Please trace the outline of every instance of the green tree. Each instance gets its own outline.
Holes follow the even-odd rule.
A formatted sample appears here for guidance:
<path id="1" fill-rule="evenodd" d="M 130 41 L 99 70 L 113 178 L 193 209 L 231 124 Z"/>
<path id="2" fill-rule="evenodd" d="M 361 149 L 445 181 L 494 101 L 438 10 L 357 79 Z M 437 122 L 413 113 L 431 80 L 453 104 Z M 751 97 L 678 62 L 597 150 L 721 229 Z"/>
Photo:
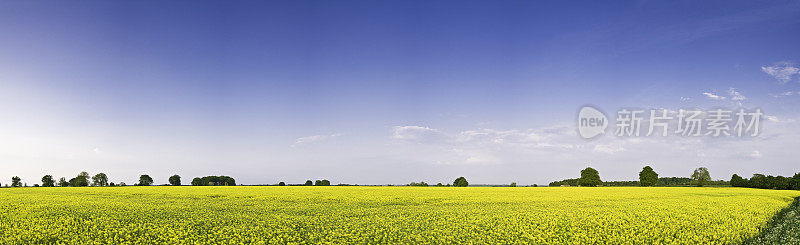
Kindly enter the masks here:
<path id="1" fill-rule="evenodd" d="M 641 186 L 655 186 L 658 182 L 658 174 L 649 166 L 645 166 L 639 174 L 639 181 Z"/>
<path id="2" fill-rule="evenodd" d="M 441 183 L 437 183 L 436 186 L 439 187 L 443 187 L 443 184 Z"/>
<path id="3" fill-rule="evenodd" d="M 191 185 L 194 186 L 201 186 L 202 184 L 202 179 L 198 177 L 196 177 L 191 181 Z"/>
<path id="4" fill-rule="evenodd" d="M 11 187 L 19 187 L 23 186 L 21 184 L 21 178 L 17 176 L 13 176 L 12 179 L 12 183 Z"/>
<path id="5" fill-rule="evenodd" d="M 585 186 L 594 187 L 599 185 L 602 184 L 598 171 L 590 167 L 588 167 L 580 172 L 581 176 L 578 182 L 580 186 Z"/>
<path id="6" fill-rule="evenodd" d="M 324 178 L 321 182 L 322 186 L 329 186 L 331 185 L 329 180 L 325 179 Z"/>
<path id="7" fill-rule="evenodd" d="M 510 185 L 510 187 L 517 187 L 517 183 L 516 182 L 512 182 Z"/>
<path id="8" fill-rule="evenodd" d="M 285 182 L 282 181 L 278 183 L 278 186 L 286 186 Z"/>
<path id="9" fill-rule="evenodd" d="M 102 173 L 99 173 L 97 174 L 91 178 L 92 180 L 92 186 L 107 186 L 108 184 L 108 178 L 106 174 Z"/>
<path id="10" fill-rule="evenodd" d="M 307 180 L 304 185 L 307 186 L 312 186 L 313 184 L 314 183 L 310 180 Z"/>
<path id="11" fill-rule="evenodd" d="M 66 181 L 65 177 L 61 177 L 59 180 L 58 185 L 61 187 L 65 187 L 69 186 L 69 182 Z"/>
<path id="12" fill-rule="evenodd" d="M 695 169 L 692 175 L 691 176 L 692 182 L 693 180 L 694 185 L 699 186 L 704 186 L 708 184 L 711 180 L 710 174 L 707 168 L 703 167 L 702 167 Z"/>
<path id="13" fill-rule="evenodd" d="M 796 173 L 792 178 L 791 189 L 796 190 L 800 190 L 800 173 Z"/>
<path id="14" fill-rule="evenodd" d="M 45 187 L 53 187 L 55 186 L 55 182 L 52 176 L 50 175 L 46 175 L 41 178 L 42 183 L 42 186 Z"/>
<path id="15" fill-rule="evenodd" d="M 69 181 L 71 187 L 79 187 L 88 186 L 90 177 L 88 173 L 84 171 L 74 178 Z"/>
<path id="16" fill-rule="evenodd" d="M 176 186 L 180 186 L 181 184 L 181 178 L 178 174 L 171 176 L 168 180 L 171 185 Z"/>
<path id="17" fill-rule="evenodd" d="M 458 187 L 467 187 L 469 184 L 465 177 L 462 177 L 464 176 L 458 178 L 453 182 L 453 186 Z"/>
<path id="18" fill-rule="evenodd" d="M 737 174 L 733 174 L 730 181 L 731 186 L 736 187 L 746 187 L 747 185 L 747 180 L 744 179 L 738 175 Z"/>
<path id="19" fill-rule="evenodd" d="M 153 181 L 153 180 L 150 176 L 145 174 L 146 175 L 141 175 L 139 179 L 139 183 L 136 185 L 143 186 L 148 186 L 152 185 Z"/>

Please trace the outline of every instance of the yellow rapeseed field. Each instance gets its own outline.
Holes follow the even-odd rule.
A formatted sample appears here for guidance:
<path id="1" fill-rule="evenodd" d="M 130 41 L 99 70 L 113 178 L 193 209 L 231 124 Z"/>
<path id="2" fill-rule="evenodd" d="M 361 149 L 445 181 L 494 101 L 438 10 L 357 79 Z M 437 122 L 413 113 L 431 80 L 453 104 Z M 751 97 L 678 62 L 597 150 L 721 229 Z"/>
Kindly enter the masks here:
<path id="1" fill-rule="evenodd" d="M 604 242 L 614 244 L 671 243 L 736 243 L 759 232 L 776 212 L 789 205 L 800 192 L 736 188 L 672 188 L 616 187 L 590 188 L 392 187 L 128 187 L 72 188 L 0 188 L 0 244 L 58 243 L 63 244 L 207 244 L 364 243 L 405 244 L 522 243 L 584 244 Z"/>

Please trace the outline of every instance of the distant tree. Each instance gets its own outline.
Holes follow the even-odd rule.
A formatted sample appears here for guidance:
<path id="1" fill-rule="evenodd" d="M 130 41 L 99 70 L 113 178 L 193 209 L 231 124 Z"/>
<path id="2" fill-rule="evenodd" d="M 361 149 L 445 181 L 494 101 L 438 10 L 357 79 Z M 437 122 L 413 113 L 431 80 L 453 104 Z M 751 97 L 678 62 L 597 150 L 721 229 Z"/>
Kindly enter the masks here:
<path id="1" fill-rule="evenodd" d="M 171 176 L 168 180 L 171 185 L 176 186 L 180 186 L 181 184 L 181 178 L 178 174 Z"/>
<path id="2" fill-rule="evenodd" d="M 285 182 L 282 181 L 278 183 L 278 186 L 286 186 Z"/>
<path id="3" fill-rule="evenodd" d="M 538 185 L 536 184 L 534 184 L 533 187 L 538 187 Z"/>
<path id="4" fill-rule="evenodd" d="M 512 182 L 510 185 L 510 187 L 517 187 L 517 183 L 516 182 Z"/>
<path id="5" fill-rule="evenodd" d="M 414 186 L 421 187 L 425 187 L 429 186 L 426 182 L 422 181 L 418 183 L 416 182 L 412 182 L 409 184 L 406 185 L 408 186 Z"/>
<path id="6" fill-rule="evenodd" d="M 322 185 L 322 181 L 320 180 L 315 180 L 314 185 L 315 186 L 320 186 Z"/>
<path id="7" fill-rule="evenodd" d="M 708 184 L 711 180 L 710 174 L 707 168 L 703 167 L 702 167 L 695 169 L 692 175 L 691 174 L 691 178 L 693 181 L 694 185 L 699 186 L 704 186 Z"/>
<path id="8" fill-rule="evenodd" d="M 465 177 L 462 177 L 464 176 L 458 178 L 453 182 L 453 186 L 458 187 L 467 187 L 469 184 Z"/>
<path id="9" fill-rule="evenodd" d="M 331 185 L 329 180 L 325 179 L 324 178 L 321 182 L 322 186 L 329 186 Z"/>
<path id="10" fill-rule="evenodd" d="M 61 187 L 65 187 L 69 186 L 69 181 L 68 183 L 64 177 L 61 177 L 59 180 L 58 185 Z"/>
<path id="11" fill-rule="evenodd" d="M 20 177 L 16 176 L 13 176 L 12 179 L 12 183 L 11 187 L 21 187 L 22 185 L 21 186 L 21 181 Z"/>
<path id="12" fill-rule="evenodd" d="M 107 186 L 108 184 L 108 178 L 106 174 L 102 173 L 99 173 L 97 174 L 91 178 L 92 180 L 92 186 Z"/>
<path id="13" fill-rule="evenodd" d="M 143 186 L 148 186 L 152 185 L 153 181 L 153 180 L 150 176 L 145 174 L 146 175 L 141 175 L 139 179 L 139 183 L 136 185 Z"/>
<path id="14" fill-rule="evenodd" d="M 73 178 L 69 181 L 69 185 L 73 187 L 79 187 L 88 186 L 90 177 L 88 173 L 84 171 L 77 176 L 78 177 Z"/>
<path id="15" fill-rule="evenodd" d="M 121 182 L 117 185 L 122 186 L 123 186 L 123 187 L 128 185 L 124 182 Z"/>
<path id="16" fill-rule="evenodd" d="M 116 186 L 114 182 L 110 182 L 109 185 L 109 186 L 113 187 Z"/>
<path id="17" fill-rule="evenodd" d="M 655 186 L 658 182 L 658 174 L 649 166 L 645 166 L 639 174 L 639 182 L 641 186 Z"/>
<path id="18" fill-rule="evenodd" d="M 42 186 L 45 187 L 53 187 L 55 186 L 55 182 L 52 176 L 50 175 L 46 175 L 41 178 L 42 183 Z"/>
<path id="19" fill-rule="evenodd" d="M 33 187 L 40 187 L 40 185 L 38 184 L 34 184 Z"/>
<path id="20" fill-rule="evenodd" d="M 765 175 L 761 174 L 753 174 L 753 175 L 748 183 L 748 187 L 755 188 L 763 188 L 761 189 L 767 188 L 768 184 L 767 183 L 767 178 Z"/>
<path id="21" fill-rule="evenodd" d="M 314 183 L 310 180 L 307 180 L 304 185 L 307 186 L 312 186 L 313 184 Z"/>
<path id="22" fill-rule="evenodd" d="M 581 176 L 579 180 L 579 185 L 582 186 L 586 186 L 593 187 L 602 184 L 598 171 L 590 167 L 587 167 L 587 168 L 581 171 Z"/>
<path id="23" fill-rule="evenodd" d="M 731 186 L 736 187 L 747 187 L 747 180 L 743 179 L 743 178 L 736 174 L 733 174 L 730 181 Z"/>
<path id="24" fill-rule="evenodd" d="M 435 185 L 438 187 L 443 187 L 443 184 L 440 182 Z"/>
<path id="25" fill-rule="evenodd" d="M 796 173 L 792 178 L 791 185 L 791 189 L 796 190 L 800 190 L 800 173 Z"/>
<path id="26" fill-rule="evenodd" d="M 202 184 L 202 179 L 198 177 L 196 177 L 191 181 L 191 185 L 194 186 L 201 186 Z"/>

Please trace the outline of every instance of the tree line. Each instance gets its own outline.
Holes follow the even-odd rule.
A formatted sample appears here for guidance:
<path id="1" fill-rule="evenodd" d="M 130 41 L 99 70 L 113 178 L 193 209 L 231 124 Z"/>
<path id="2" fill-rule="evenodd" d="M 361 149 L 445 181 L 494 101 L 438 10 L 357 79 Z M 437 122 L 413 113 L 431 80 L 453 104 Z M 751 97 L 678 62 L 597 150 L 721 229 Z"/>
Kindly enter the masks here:
<path id="1" fill-rule="evenodd" d="M 755 174 L 749 179 L 743 178 L 736 174 L 732 175 L 730 182 L 731 186 L 738 187 L 743 187 L 765 189 L 792 190 L 800 190 L 800 173 L 797 173 L 792 177 L 775 176 L 769 175 L 759 174 Z"/>
<path id="2" fill-rule="evenodd" d="M 108 176 L 104 173 L 99 173 L 91 177 L 85 170 L 75 177 L 68 180 L 62 176 L 57 182 L 52 175 L 46 175 L 41 178 L 41 185 L 35 183 L 33 187 L 74 187 L 97 186 L 101 187 L 106 186 L 128 186 L 125 182 L 114 183 L 109 181 Z M 207 176 L 205 177 L 198 177 L 194 178 L 191 184 L 197 186 L 232 186 L 236 185 L 234 178 L 227 176 Z M 139 176 L 139 181 L 133 186 L 151 186 L 154 182 L 153 178 L 146 174 Z M 169 185 L 178 186 L 182 185 L 180 176 L 176 174 L 169 177 L 168 180 Z M 21 178 L 17 176 L 13 176 L 11 180 L 11 187 L 22 187 L 28 185 L 21 182 Z"/>
<path id="3" fill-rule="evenodd" d="M 567 179 L 560 181 L 549 182 L 549 186 L 587 186 L 591 187 L 596 186 L 697 186 L 720 185 L 728 185 L 728 182 L 720 180 L 716 181 L 712 180 L 708 168 L 702 167 L 695 169 L 689 177 L 659 177 L 658 173 L 650 166 L 645 166 L 639 173 L 639 181 L 602 181 L 598 171 L 590 167 L 581 170 L 579 178 Z"/>

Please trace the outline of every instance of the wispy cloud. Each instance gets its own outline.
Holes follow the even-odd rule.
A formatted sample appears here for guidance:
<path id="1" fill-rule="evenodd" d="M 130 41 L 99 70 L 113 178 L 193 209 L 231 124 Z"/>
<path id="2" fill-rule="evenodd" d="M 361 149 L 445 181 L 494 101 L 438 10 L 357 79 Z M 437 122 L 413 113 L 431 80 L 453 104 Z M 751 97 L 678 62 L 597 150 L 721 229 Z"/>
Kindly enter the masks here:
<path id="1" fill-rule="evenodd" d="M 726 98 L 726 97 L 714 94 L 710 92 L 704 92 L 702 94 L 711 99 L 716 100 L 725 100 Z"/>
<path id="2" fill-rule="evenodd" d="M 680 101 L 689 101 L 693 98 L 688 97 L 680 97 Z"/>
<path id="3" fill-rule="evenodd" d="M 341 136 L 344 134 L 336 133 L 335 134 L 325 135 L 315 135 L 297 138 L 292 146 L 293 147 L 305 144 L 307 144 L 324 140 Z"/>
<path id="4" fill-rule="evenodd" d="M 786 83 L 792 80 L 793 76 L 800 74 L 800 68 L 795 64 L 788 62 L 779 62 L 769 66 L 762 66 L 761 69 L 763 72 L 771 76 L 776 79 L 781 83 Z"/>

